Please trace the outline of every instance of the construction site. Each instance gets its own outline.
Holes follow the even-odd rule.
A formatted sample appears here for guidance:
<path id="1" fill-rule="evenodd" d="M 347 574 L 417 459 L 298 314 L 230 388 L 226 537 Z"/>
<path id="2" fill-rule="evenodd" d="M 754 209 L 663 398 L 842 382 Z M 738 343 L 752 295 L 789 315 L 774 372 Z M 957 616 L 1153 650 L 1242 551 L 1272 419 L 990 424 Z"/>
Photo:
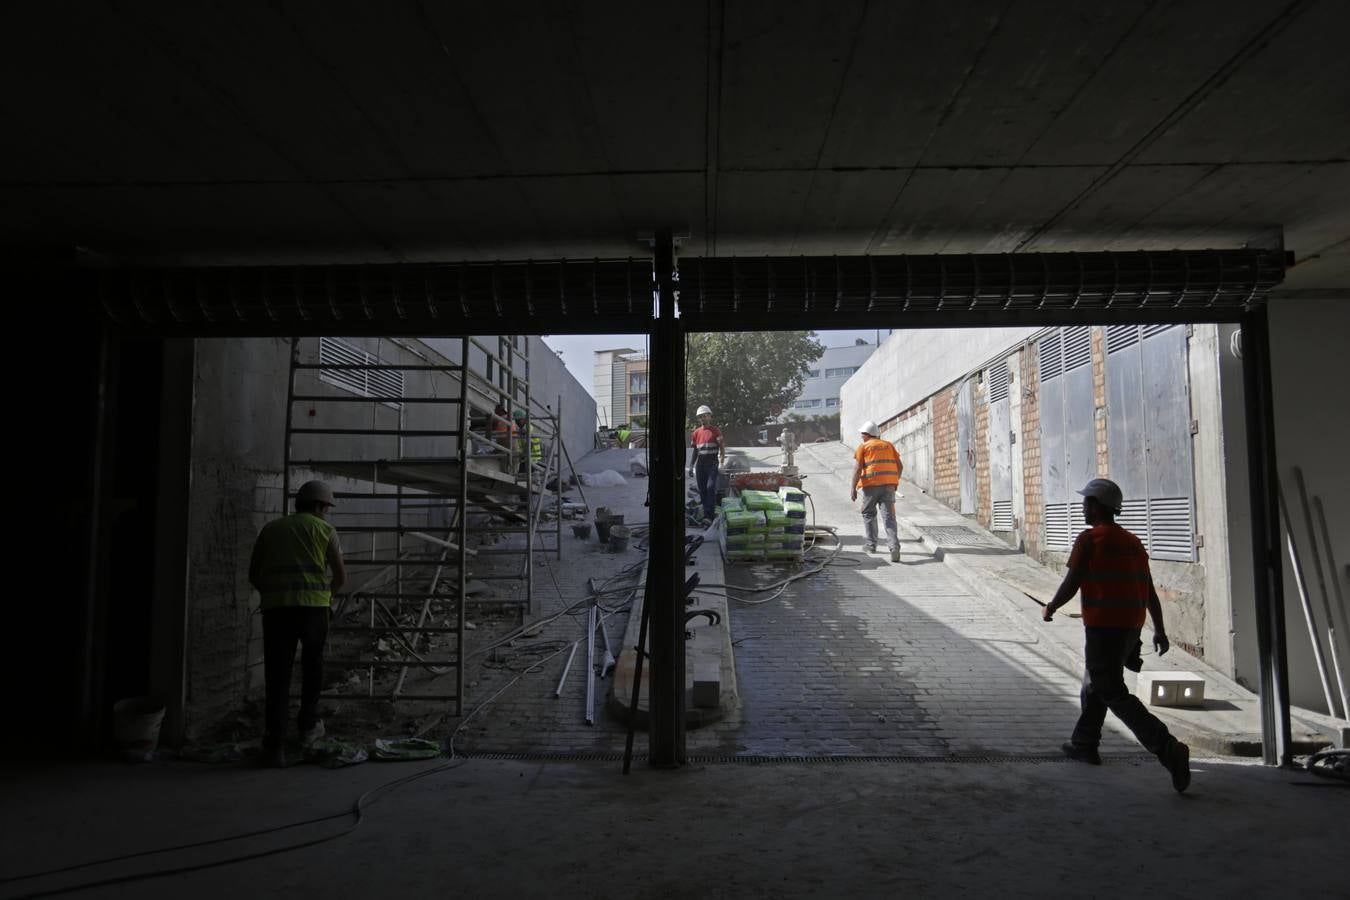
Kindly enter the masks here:
<path id="1" fill-rule="evenodd" d="M 16 479 L 27 582 L 12 625 L 13 739 L 6 743 L 0 897 L 432 894 L 539 897 L 1032 896 L 1341 896 L 1350 764 L 1350 492 L 1342 463 L 1350 421 L 1336 395 L 1350 306 L 1350 67 L 1337 45 L 1350 17 L 1330 0 L 1277 4 L 1139 4 L 1055 12 L 1022 3 L 703 5 L 676 16 L 597 3 L 502 10 L 433 3 L 310 11 L 288 3 L 209 11 L 174 7 L 25 10 L 13 63 L 43 76 L 16 100 L 16 140 L 2 152 L 0 245 L 45 339 L 15 342 L 42 383 L 20 413 L 26 429 L 52 437 Z"/>

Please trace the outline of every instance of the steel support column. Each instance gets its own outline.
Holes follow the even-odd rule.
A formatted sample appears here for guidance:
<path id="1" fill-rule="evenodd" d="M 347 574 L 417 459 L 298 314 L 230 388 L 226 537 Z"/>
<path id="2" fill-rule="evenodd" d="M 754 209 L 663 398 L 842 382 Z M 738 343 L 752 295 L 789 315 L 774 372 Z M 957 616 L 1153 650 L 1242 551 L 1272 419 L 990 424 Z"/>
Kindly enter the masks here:
<path id="1" fill-rule="evenodd" d="M 1283 594 L 1283 575 L 1279 521 L 1275 511 L 1278 507 L 1278 473 L 1275 449 L 1268 320 L 1264 306 L 1242 316 L 1241 333 L 1247 430 L 1252 545 L 1258 649 L 1260 660 L 1259 685 L 1263 759 L 1267 765 L 1287 765 L 1291 763 L 1291 727 Z"/>
<path id="2" fill-rule="evenodd" d="M 649 752 L 651 766 L 673 767 L 685 764 L 685 668 L 683 582 L 683 495 L 684 331 L 675 311 L 673 234 L 670 229 L 662 229 L 656 234 L 654 264 L 657 311 L 651 327 L 649 448 L 650 544 L 645 602 L 650 610 Z"/>

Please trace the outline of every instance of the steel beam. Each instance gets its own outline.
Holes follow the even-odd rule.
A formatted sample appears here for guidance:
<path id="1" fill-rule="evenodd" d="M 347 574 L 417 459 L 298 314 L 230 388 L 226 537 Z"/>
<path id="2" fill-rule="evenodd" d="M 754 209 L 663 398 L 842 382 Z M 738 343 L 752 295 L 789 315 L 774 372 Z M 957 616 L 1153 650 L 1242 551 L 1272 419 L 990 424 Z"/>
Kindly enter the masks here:
<path id="1" fill-rule="evenodd" d="M 649 466 L 650 538 L 645 603 L 650 608 L 649 755 L 651 766 L 673 767 L 685 764 L 685 667 L 683 583 L 683 504 L 684 330 L 675 313 L 674 254 L 672 230 L 658 230 L 655 242 L 655 280 L 657 311 L 649 326 L 651 336 L 649 438 Z"/>
<path id="2" fill-rule="evenodd" d="M 1279 504 L 1272 396 L 1268 317 L 1264 308 L 1250 312 L 1242 318 L 1241 335 L 1247 429 L 1251 526 L 1258 651 L 1260 659 L 1259 690 L 1263 759 L 1267 765 L 1289 765 L 1292 759 L 1290 709 L 1283 590 L 1283 574 L 1279 520 L 1275 512 Z"/>

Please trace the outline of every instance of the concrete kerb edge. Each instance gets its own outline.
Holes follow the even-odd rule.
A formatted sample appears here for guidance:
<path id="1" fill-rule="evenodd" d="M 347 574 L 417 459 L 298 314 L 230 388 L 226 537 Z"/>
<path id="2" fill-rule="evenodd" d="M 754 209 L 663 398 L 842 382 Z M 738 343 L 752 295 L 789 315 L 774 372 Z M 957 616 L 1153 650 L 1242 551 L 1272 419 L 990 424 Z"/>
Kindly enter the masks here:
<path id="1" fill-rule="evenodd" d="M 714 708 L 694 707 L 690 693 L 686 688 L 685 727 L 691 729 L 707 726 L 728 718 L 738 707 L 740 702 L 736 679 L 734 651 L 731 634 L 730 605 L 724 589 L 717 589 L 712 604 L 722 615 L 722 627 L 717 628 L 722 640 L 720 659 L 721 686 L 718 706 Z M 623 644 L 605 700 L 606 711 L 618 722 L 626 725 L 630 717 L 632 694 L 632 680 L 645 593 L 647 570 L 645 564 L 636 599 L 623 640 Z M 703 575 L 700 584 L 725 584 L 725 574 L 716 542 L 706 541 L 699 551 L 697 570 Z M 648 729 L 648 713 L 644 699 L 639 704 L 635 716 L 637 729 Z M 644 661 L 644 680 L 647 676 L 648 664 Z"/>

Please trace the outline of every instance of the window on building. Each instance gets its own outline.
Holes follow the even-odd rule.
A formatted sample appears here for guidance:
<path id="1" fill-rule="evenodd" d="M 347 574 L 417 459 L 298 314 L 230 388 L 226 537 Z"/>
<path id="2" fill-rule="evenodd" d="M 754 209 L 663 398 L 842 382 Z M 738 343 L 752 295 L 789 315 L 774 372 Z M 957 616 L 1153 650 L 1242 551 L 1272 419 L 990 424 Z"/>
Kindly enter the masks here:
<path id="1" fill-rule="evenodd" d="M 799 400 L 794 403 L 793 408 L 800 409 L 819 408 L 822 404 L 822 400 L 818 398 L 817 399 Z"/>
<path id="2" fill-rule="evenodd" d="M 825 376 L 827 378 L 848 377 L 855 373 L 859 370 L 860 366 L 847 367 L 827 368 Z"/>
<path id="3" fill-rule="evenodd" d="M 648 395 L 630 395 L 629 402 L 629 415 L 647 414 L 648 410 Z"/>
<path id="4" fill-rule="evenodd" d="M 631 373 L 629 377 L 629 392 L 645 394 L 648 393 L 648 373 Z"/>
<path id="5" fill-rule="evenodd" d="M 320 337 L 319 342 L 319 366 L 333 366 L 319 369 L 319 381 L 361 396 L 375 398 L 402 398 L 404 387 L 404 376 L 402 371 L 393 369 L 338 368 L 338 367 L 379 365 L 387 362 L 357 346 L 336 338 Z M 395 402 L 387 402 L 388 407 L 398 408 L 402 405 Z"/>
<path id="6" fill-rule="evenodd" d="M 806 372 L 806 378 L 818 378 L 820 375 L 820 369 L 807 369 Z"/>
<path id="7" fill-rule="evenodd" d="M 825 407 L 838 407 L 840 402 L 839 398 L 827 398 L 825 402 Z"/>

